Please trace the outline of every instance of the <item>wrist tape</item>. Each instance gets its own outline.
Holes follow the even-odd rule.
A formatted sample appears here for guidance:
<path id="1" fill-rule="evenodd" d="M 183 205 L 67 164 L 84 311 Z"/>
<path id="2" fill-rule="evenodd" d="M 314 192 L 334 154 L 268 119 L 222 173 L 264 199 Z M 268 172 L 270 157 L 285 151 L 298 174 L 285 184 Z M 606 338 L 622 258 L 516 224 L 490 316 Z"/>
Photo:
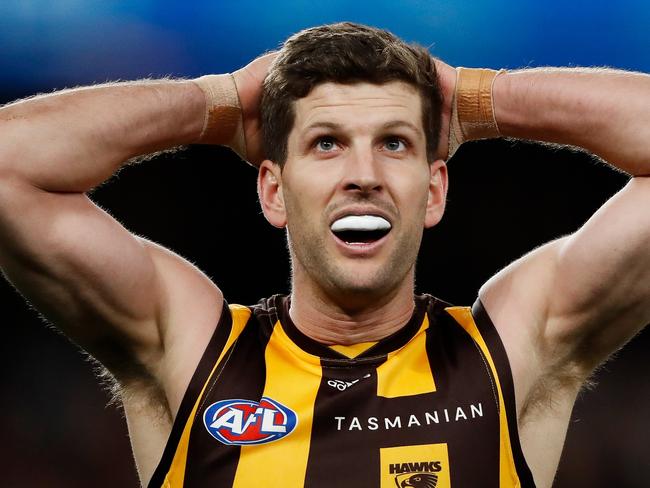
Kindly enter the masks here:
<path id="1" fill-rule="evenodd" d="M 500 137 L 499 129 L 494 114 L 492 91 L 494 81 L 499 74 L 506 70 L 475 69 L 458 67 L 457 72 L 457 78 L 456 87 L 452 104 L 452 113 L 450 123 L 448 159 L 452 157 L 455 152 L 462 143 L 472 140 Z"/>
<path id="2" fill-rule="evenodd" d="M 235 83 L 231 74 L 223 74 L 221 75 L 208 75 L 192 80 L 204 93 L 206 101 L 206 108 L 203 129 L 199 137 L 198 143 L 227 145 L 243 158 L 246 159 L 246 146 L 243 125 L 242 111 Z"/>

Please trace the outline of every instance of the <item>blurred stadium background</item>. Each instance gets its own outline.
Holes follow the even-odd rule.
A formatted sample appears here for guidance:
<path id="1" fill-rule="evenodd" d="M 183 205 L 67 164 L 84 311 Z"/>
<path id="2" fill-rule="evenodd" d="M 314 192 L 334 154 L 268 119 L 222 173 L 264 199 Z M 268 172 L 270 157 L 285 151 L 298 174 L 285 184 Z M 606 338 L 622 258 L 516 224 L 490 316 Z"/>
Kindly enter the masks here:
<path id="1" fill-rule="evenodd" d="M 386 28 L 403 38 L 420 43 L 452 65 L 516 68 L 550 65 L 614 67 L 650 72 L 650 3 L 640 0 L 618 2 L 549 0 L 540 2 L 422 0 L 294 1 L 196 1 L 1 0 L 0 5 L 0 104 L 36 93 L 86 84 L 147 77 L 192 77 L 207 73 L 232 71 L 304 27 L 347 19 Z M 481 283 L 505 264 L 543 242 L 573 231 L 627 180 L 582 154 L 569 151 L 551 151 L 531 144 L 490 141 L 465 145 L 451 162 L 449 208 L 443 223 L 427 234 L 418 270 L 418 288 L 458 304 L 471 304 Z M 48 328 L 7 283 L 1 281 L 0 402 L 0 469 L 3 488 L 138 487 L 123 418 L 96 382 L 91 365 L 71 343 Z M 240 163 L 227 149 L 197 147 L 130 168 L 94 192 L 94 198 L 132 231 L 156 240 L 191 259 L 220 285 L 230 303 L 254 303 L 261 297 L 288 290 L 288 269 L 283 234 L 265 224 L 256 204 L 254 169 Z M 598 387 L 581 395 L 576 405 L 555 487 L 650 487 L 650 362 L 650 330 L 646 330 L 596 374 Z"/>

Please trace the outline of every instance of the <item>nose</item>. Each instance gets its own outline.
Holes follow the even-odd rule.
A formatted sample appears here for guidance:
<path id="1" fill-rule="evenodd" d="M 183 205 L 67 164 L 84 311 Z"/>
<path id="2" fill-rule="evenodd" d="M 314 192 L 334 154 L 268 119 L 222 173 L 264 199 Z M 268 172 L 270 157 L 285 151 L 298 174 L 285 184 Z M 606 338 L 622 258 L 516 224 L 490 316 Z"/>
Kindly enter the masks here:
<path id="1" fill-rule="evenodd" d="M 371 148 L 359 146 L 353 148 L 350 152 L 343 170 L 342 187 L 347 191 L 355 191 L 365 193 L 381 190 L 382 186 L 382 172 L 375 154 Z"/>

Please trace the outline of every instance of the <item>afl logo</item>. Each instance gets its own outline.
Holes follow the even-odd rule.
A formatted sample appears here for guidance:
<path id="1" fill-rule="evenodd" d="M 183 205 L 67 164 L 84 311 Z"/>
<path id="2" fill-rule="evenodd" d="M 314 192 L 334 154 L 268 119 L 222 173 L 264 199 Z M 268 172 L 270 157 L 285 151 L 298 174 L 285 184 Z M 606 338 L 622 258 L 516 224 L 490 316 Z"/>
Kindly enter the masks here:
<path id="1" fill-rule="evenodd" d="M 203 417 L 204 424 L 209 433 L 217 440 L 228 445 L 247 445 L 268 443 L 285 437 L 293 431 L 297 424 L 297 415 L 289 408 L 267 397 L 263 397 L 259 402 L 240 399 L 223 400 L 210 405 L 205 411 Z"/>

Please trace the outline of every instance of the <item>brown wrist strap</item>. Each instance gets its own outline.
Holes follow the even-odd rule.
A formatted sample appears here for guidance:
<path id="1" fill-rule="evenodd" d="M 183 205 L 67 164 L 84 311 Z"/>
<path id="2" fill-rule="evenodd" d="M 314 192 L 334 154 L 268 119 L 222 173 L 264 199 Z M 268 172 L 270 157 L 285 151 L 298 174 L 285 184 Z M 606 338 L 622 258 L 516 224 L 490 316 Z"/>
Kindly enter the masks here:
<path id="1" fill-rule="evenodd" d="M 452 113 L 450 123 L 448 159 L 452 156 L 461 144 L 467 141 L 479 139 L 501 137 L 494 114 L 492 91 L 494 81 L 497 76 L 506 70 L 475 69 L 458 67 L 457 72 L 457 78 L 456 87 L 452 104 Z"/>
<path id="2" fill-rule="evenodd" d="M 206 103 L 206 109 L 203 129 L 197 142 L 205 144 L 215 144 L 226 145 L 239 154 L 242 158 L 246 159 L 246 148 L 241 107 L 235 83 L 231 74 L 223 74 L 221 75 L 208 75 L 192 80 L 197 85 L 201 88 L 205 95 Z"/>

